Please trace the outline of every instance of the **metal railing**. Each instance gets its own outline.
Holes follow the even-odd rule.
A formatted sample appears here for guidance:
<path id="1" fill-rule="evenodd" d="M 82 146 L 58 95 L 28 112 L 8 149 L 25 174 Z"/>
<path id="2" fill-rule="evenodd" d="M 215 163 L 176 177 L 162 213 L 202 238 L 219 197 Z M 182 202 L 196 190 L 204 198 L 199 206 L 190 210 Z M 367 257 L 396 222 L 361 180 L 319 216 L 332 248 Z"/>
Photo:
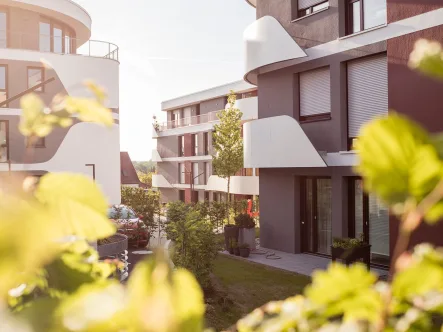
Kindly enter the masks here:
<path id="1" fill-rule="evenodd" d="M 8 30 L 0 30 L 0 48 L 20 49 L 61 54 L 69 54 L 111 59 L 119 62 L 119 49 L 117 45 L 106 41 L 90 40 L 86 41 L 71 37 L 67 35 L 59 36 L 54 36 L 42 34 L 31 34 Z"/>
<path id="2" fill-rule="evenodd" d="M 183 155 L 178 152 L 173 151 L 170 149 L 165 148 L 157 147 L 157 150 L 161 158 L 171 158 L 184 157 L 184 152 Z M 195 156 L 201 157 L 206 156 L 211 156 L 213 153 L 213 147 L 208 147 L 208 151 L 200 151 L 196 154 L 192 155 Z"/>
<path id="3" fill-rule="evenodd" d="M 196 116 L 187 117 L 181 118 L 175 120 L 162 123 L 159 123 L 156 129 L 159 133 L 166 130 L 184 127 L 196 125 L 211 122 L 218 121 L 217 113 L 221 111 L 214 111 L 209 113 Z"/>

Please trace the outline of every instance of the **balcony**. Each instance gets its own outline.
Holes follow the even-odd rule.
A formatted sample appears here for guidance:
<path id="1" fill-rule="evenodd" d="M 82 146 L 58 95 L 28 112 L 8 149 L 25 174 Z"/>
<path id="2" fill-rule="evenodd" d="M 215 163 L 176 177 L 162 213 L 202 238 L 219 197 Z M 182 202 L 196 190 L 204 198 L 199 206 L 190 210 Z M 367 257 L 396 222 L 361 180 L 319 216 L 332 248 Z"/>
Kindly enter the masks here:
<path id="1" fill-rule="evenodd" d="M 259 176 L 232 176 L 230 180 L 230 193 L 234 194 L 245 195 L 259 195 Z M 227 192 L 227 180 L 214 175 L 209 177 L 207 185 L 205 190 L 210 191 Z"/>
<path id="2" fill-rule="evenodd" d="M 21 32 L 8 30 L 6 33 L 6 40 L 1 41 L 0 45 L 5 44 L 7 49 L 31 50 L 46 53 L 77 55 L 109 59 L 119 61 L 119 49 L 117 45 L 106 41 L 90 40 L 86 41 L 74 38 L 65 35 L 59 37 L 47 35 L 35 34 L 28 34 Z"/>
<path id="3" fill-rule="evenodd" d="M 182 134 L 200 131 L 207 131 L 212 130 L 214 123 L 219 122 L 217 115 L 218 111 L 214 111 L 209 113 L 190 117 L 183 118 L 158 124 L 154 127 L 153 138 L 157 138 L 160 136 L 165 136 L 182 135 Z M 259 118 L 258 117 L 258 97 L 251 97 L 237 100 L 235 106 L 237 108 L 243 113 L 242 121 L 247 121 Z"/>

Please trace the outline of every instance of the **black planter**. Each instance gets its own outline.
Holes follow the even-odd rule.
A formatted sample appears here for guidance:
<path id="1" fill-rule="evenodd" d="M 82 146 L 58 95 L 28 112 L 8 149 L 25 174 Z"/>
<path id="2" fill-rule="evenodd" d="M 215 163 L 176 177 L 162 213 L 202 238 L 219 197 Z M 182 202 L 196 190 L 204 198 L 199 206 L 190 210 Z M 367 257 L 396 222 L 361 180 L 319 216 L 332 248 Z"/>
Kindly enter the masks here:
<path id="1" fill-rule="evenodd" d="M 364 245 L 359 247 L 347 249 L 331 247 L 332 261 L 339 259 L 344 261 L 347 266 L 358 261 L 362 259 L 367 266 L 369 271 L 370 267 L 370 253 L 371 245 Z"/>
<path id="2" fill-rule="evenodd" d="M 240 250 L 240 256 L 245 258 L 249 257 L 250 253 L 250 249 L 248 248 L 242 248 L 238 249 Z"/>
<path id="3" fill-rule="evenodd" d="M 237 248 L 232 249 L 234 250 L 234 255 L 239 256 L 240 256 L 240 250 L 241 249 Z"/>
<path id="4" fill-rule="evenodd" d="M 239 227 L 238 227 L 234 225 L 227 225 L 224 227 L 225 247 L 228 252 L 231 247 L 233 242 L 238 243 L 239 233 Z"/>

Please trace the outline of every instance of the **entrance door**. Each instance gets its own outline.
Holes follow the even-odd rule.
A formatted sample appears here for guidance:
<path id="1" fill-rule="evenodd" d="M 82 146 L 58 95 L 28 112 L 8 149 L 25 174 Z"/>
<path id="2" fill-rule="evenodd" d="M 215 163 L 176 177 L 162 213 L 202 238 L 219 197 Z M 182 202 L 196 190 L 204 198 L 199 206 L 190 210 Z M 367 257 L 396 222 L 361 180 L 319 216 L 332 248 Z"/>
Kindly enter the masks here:
<path id="1" fill-rule="evenodd" d="M 331 202 L 332 196 L 332 184 L 330 178 L 304 178 L 302 182 L 301 208 L 302 236 L 302 251 L 330 255 L 330 247 L 332 243 L 332 206 Z"/>

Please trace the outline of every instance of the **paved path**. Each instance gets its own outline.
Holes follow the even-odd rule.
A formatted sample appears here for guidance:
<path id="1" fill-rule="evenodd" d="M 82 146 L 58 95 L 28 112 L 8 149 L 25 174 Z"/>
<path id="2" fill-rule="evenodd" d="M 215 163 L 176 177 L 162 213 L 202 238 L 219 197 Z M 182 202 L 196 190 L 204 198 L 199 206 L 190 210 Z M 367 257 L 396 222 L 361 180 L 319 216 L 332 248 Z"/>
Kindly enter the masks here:
<path id="1" fill-rule="evenodd" d="M 292 272 L 309 276 L 316 270 L 322 269 L 322 270 L 326 269 L 331 262 L 331 259 L 314 255 L 304 254 L 292 254 L 264 248 L 260 248 L 252 252 L 248 258 L 240 258 L 253 262 L 273 267 Z M 371 268 L 371 270 L 380 276 L 388 276 L 388 271 L 386 270 Z M 226 251 L 221 254 L 230 255 Z"/>

